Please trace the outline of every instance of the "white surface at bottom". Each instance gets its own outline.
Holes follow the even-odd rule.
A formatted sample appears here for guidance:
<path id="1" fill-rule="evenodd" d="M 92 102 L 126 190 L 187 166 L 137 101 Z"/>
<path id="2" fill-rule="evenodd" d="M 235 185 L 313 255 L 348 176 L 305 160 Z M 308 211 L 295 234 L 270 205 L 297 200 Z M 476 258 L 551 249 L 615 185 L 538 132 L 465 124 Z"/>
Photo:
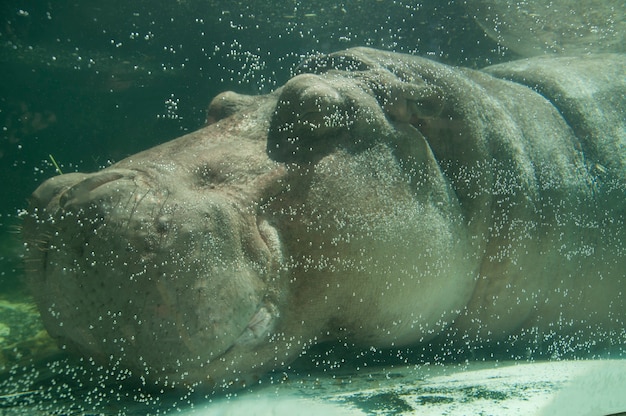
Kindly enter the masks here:
<path id="1" fill-rule="evenodd" d="M 375 415 L 459 415 L 504 416 L 508 415 L 543 416 L 602 416 L 626 411 L 626 360 L 593 360 L 528 363 L 485 363 L 449 368 L 408 367 L 358 373 L 349 375 L 322 377 L 306 377 L 258 389 L 254 392 L 196 407 L 184 415 Z"/>

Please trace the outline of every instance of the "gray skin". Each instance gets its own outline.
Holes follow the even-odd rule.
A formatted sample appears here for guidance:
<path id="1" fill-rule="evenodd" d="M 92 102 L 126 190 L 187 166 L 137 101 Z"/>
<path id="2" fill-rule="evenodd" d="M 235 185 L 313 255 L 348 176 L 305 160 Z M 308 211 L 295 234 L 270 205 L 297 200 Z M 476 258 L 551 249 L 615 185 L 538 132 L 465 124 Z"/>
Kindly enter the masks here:
<path id="1" fill-rule="evenodd" d="M 217 96 L 210 105 L 208 127 L 132 156 L 95 174 L 72 173 L 48 179 L 35 191 L 24 224 L 28 277 L 48 332 L 66 347 L 118 368 L 128 368 L 148 381 L 172 385 L 205 385 L 216 389 L 247 384 L 267 371 L 287 365 L 313 344 L 337 338 L 361 347 L 434 346 L 434 339 L 459 343 L 466 349 L 503 342 L 537 348 L 589 351 L 591 344 L 623 342 L 626 315 L 625 148 L 624 56 L 612 55 L 524 60 L 476 71 L 449 67 L 422 58 L 361 48 L 310 58 L 287 84 L 267 96 L 249 97 L 229 92 Z"/>

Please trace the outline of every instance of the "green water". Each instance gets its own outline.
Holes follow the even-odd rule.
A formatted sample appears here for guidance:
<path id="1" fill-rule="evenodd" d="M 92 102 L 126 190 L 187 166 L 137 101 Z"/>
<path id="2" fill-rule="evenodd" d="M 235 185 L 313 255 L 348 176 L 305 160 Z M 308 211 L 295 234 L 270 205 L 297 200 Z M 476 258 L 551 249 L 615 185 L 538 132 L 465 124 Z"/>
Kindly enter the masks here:
<path id="1" fill-rule="evenodd" d="M 39 2 L 8 0 L 0 4 L 0 173 L 2 191 L 0 205 L 0 414 L 160 414 L 189 406 L 197 399 L 206 399 L 206 393 L 161 391 L 141 384 L 137 379 L 64 355 L 45 334 L 25 284 L 19 216 L 36 186 L 57 173 L 52 158 L 63 172 L 98 170 L 137 152 L 198 129 L 205 123 L 206 109 L 212 97 L 226 89 L 248 94 L 268 93 L 286 82 L 303 58 L 359 45 L 424 56 L 450 65 L 476 68 L 520 58 L 521 49 L 509 49 L 505 37 L 492 34 L 491 15 L 480 12 L 489 2 L 427 1 L 420 4 L 404 0 L 231 2 L 223 0 L 137 1 L 78 2 L 66 0 Z M 392 407 L 400 412 L 407 409 L 383 392 L 364 408 L 373 413 Z M 390 364 L 398 352 L 382 358 L 375 355 L 353 360 L 349 366 Z M 623 22 L 611 20 L 600 32 L 608 35 L 622 32 Z M 525 32 L 533 39 L 533 30 L 516 27 L 515 36 Z M 608 51 L 623 52 L 621 44 L 613 42 Z M 449 400 L 433 394 L 421 400 Z M 611 1 L 593 4 L 611 9 Z M 491 354 L 477 354 L 483 359 Z M 458 357 L 460 362 L 471 357 Z"/>
<path id="2" fill-rule="evenodd" d="M 27 198 L 41 181 L 56 174 L 50 155 L 58 162 L 63 172 L 96 170 L 137 152 L 199 128 L 203 125 L 207 106 L 213 96 L 227 90 L 251 94 L 269 92 L 285 82 L 299 62 L 307 55 L 364 45 L 429 56 L 446 63 L 478 67 L 516 57 L 485 35 L 464 8 L 452 2 L 435 2 L 418 6 L 410 2 L 373 0 L 347 3 L 317 2 L 302 4 L 291 2 L 255 4 L 192 0 L 166 3 L 113 1 L 104 6 L 62 1 L 47 5 L 16 1 L 4 2 L 0 7 L 3 28 L 0 32 L 0 60 L 3 76 L 0 85 L 0 174 L 4 182 L 0 211 L 8 231 L 18 210 L 27 207 Z"/>

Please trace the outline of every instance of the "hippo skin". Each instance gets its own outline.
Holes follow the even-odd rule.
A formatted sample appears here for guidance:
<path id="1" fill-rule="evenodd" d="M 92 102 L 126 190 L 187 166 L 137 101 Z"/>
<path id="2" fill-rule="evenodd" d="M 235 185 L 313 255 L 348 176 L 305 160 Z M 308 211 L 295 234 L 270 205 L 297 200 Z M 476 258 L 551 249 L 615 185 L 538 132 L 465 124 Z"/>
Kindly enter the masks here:
<path id="1" fill-rule="evenodd" d="M 204 386 L 216 389 L 247 385 L 268 371 L 285 367 L 312 345 L 335 339 L 362 348 L 410 347 L 445 350 L 450 342 L 465 350 L 494 345 L 588 354 L 596 346 L 609 348 L 625 344 L 626 197 L 626 56 L 613 54 L 533 58 L 474 70 L 451 67 L 419 57 L 361 48 L 308 58 L 298 69 L 299 73 L 271 94 L 253 97 L 226 92 L 212 100 L 205 128 L 129 157 L 97 173 L 70 173 L 48 179 L 34 193 L 24 221 L 28 279 L 48 333 L 69 350 L 132 373 L 157 384 Z"/>

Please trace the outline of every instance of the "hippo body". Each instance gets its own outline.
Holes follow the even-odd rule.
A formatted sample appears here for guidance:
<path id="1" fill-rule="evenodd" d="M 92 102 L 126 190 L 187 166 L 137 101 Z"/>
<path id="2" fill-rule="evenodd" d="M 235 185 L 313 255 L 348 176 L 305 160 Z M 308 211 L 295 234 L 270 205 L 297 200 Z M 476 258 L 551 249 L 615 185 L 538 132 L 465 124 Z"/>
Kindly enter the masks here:
<path id="1" fill-rule="evenodd" d="M 623 342 L 625 317 L 626 213 L 625 56 L 609 54 L 576 58 L 537 58 L 495 66 L 479 71 L 450 67 L 423 58 L 362 48 L 313 57 L 302 64 L 297 75 L 273 93 L 253 98 L 228 92 L 212 100 L 207 127 L 135 155 L 93 174 L 72 173 L 51 178 L 35 190 L 23 228 L 28 245 L 28 277 L 48 332 L 72 350 L 133 371 L 159 383 L 202 383 L 219 388 L 246 383 L 267 371 L 287 365 L 312 344 L 338 339 L 363 347 L 427 346 L 434 338 L 459 342 L 467 348 L 506 342 L 519 348 L 589 351 L 591 344 Z"/>

